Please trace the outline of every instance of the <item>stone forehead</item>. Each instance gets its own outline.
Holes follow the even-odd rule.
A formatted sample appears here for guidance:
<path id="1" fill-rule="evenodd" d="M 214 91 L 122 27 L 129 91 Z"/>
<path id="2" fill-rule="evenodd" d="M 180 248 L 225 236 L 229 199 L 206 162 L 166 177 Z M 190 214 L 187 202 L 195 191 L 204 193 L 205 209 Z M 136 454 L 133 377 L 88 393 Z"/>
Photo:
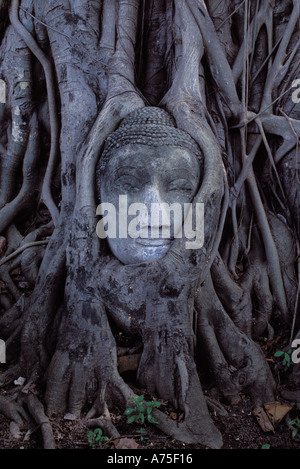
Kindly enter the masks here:
<path id="1" fill-rule="evenodd" d="M 153 107 L 145 107 L 134 112 L 124 119 L 118 129 L 109 136 L 106 142 L 103 153 L 98 166 L 98 170 L 104 171 L 107 162 L 113 150 L 129 144 L 139 144 L 157 147 L 166 145 L 173 146 L 178 146 L 188 150 L 195 154 L 201 163 L 202 157 L 199 147 L 192 137 L 187 133 L 175 127 L 175 123 L 173 119 L 167 112 L 162 109 Z"/>

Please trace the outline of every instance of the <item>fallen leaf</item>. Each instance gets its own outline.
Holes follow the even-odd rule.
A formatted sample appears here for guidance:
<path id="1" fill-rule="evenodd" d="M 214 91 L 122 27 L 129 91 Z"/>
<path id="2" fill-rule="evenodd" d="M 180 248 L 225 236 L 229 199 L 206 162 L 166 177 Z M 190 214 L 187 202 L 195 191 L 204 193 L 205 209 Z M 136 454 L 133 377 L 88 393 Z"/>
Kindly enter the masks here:
<path id="1" fill-rule="evenodd" d="M 270 421 L 274 427 L 275 428 L 277 427 L 280 422 L 292 408 L 291 406 L 287 404 L 283 404 L 277 401 L 273 402 L 264 404 L 265 411 L 268 416 Z"/>
<path id="2" fill-rule="evenodd" d="M 120 374 L 124 373 L 126 371 L 136 371 L 138 368 L 141 356 L 141 354 L 132 354 L 134 355 L 129 355 L 118 357 L 118 370 Z"/>
<path id="3" fill-rule="evenodd" d="M 252 412 L 255 417 L 256 417 L 257 421 L 263 432 L 269 432 L 274 431 L 274 428 L 268 417 L 268 416 L 265 411 L 262 407 L 255 407 Z"/>
<path id="4" fill-rule="evenodd" d="M 140 447 L 134 439 L 124 438 L 120 438 L 122 439 L 117 439 L 113 442 L 116 449 L 136 449 Z"/>

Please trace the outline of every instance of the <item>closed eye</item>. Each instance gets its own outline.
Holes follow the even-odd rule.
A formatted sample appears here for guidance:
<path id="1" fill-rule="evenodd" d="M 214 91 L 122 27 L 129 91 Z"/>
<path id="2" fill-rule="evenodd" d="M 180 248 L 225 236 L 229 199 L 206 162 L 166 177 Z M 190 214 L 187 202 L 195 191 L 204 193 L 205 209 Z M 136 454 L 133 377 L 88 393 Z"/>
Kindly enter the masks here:
<path id="1" fill-rule="evenodd" d="M 136 191 L 140 189 L 140 185 L 141 185 L 140 181 L 135 177 L 131 175 L 123 175 L 116 179 L 115 184 L 120 190 L 123 190 L 127 192 Z"/>
<path id="2" fill-rule="evenodd" d="M 168 190 L 171 191 L 181 191 L 192 192 L 193 190 L 193 188 L 191 184 L 188 180 L 184 179 L 176 179 L 169 183 Z"/>

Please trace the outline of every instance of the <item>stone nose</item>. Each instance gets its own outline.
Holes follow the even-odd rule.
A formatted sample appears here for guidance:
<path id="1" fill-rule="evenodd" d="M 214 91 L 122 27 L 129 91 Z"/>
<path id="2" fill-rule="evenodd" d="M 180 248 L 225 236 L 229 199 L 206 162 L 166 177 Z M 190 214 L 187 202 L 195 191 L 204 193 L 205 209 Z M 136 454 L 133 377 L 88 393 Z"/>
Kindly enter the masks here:
<path id="1" fill-rule="evenodd" d="M 140 225 L 141 229 L 147 236 L 151 237 L 151 230 L 156 230 L 156 231 L 160 229 L 160 220 L 153 220 L 153 217 L 151 217 L 151 214 L 153 206 L 152 204 L 161 204 L 163 201 L 161 197 L 159 189 L 155 186 L 151 185 L 146 187 L 145 190 L 143 199 L 142 204 L 143 202 L 145 208 L 140 215 Z"/>
<path id="2" fill-rule="evenodd" d="M 152 186 L 148 186 L 145 188 L 144 203 L 147 207 L 149 211 L 151 208 L 151 204 L 154 203 L 163 203 L 164 201 L 162 199 L 160 191 L 158 187 L 154 185 L 150 185 Z"/>
<path id="3" fill-rule="evenodd" d="M 141 230 L 145 233 L 147 232 L 148 236 L 152 238 L 157 238 L 166 237 L 161 234 L 163 233 L 170 233 L 171 222 L 167 212 L 166 211 L 166 207 L 165 200 L 162 198 L 161 193 L 158 187 L 151 185 L 153 186 L 149 186 L 145 189 L 144 200 L 145 210 L 143 214 L 141 214 Z"/>

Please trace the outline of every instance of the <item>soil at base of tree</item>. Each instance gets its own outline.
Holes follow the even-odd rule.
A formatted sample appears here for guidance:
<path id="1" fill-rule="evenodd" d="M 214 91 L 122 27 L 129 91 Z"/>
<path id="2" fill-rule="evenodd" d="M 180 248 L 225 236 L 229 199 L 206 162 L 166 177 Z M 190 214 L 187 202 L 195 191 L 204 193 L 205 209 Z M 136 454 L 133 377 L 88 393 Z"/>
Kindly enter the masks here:
<path id="1" fill-rule="evenodd" d="M 223 436 L 223 449 L 261 449 L 265 445 L 269 445 L 269 449 L 300 449 L 300 432 L 293 439 L 291 429 L 288 425 L 288 421 L 294 418 L 294 408 L 280 423 L 274 432 L 264 433 L 260 428 L 249 406 L 249 401 L 246 397 L 238 407 L 226 406 L 228 416 L 219 416 L 212 414 L 213 419 Z M 138 449 L 180 450 L 191 449 L 195 450 L 206 449 L 203 445 L 184 444 L 161 433 L 152 426 L 144 426 L 147 433 L 142 441 L 136 432 L 141 427 L 135 424 L 127 424 L 125 416 L 121 412 L 111 413 L 112 420 L 118 429 L 122 438 L 128 438 L 135 448 L 138 443 Z M 68 420 L 60 418 L 51 421 L 57 449 L 87 450 L 92 449 L 89 444 L 87 434 L 90 430 L 82 420 Z M 43 444 L 40 429 L 34 422 L 27 423 L 21 430 L 21 436 L 18 440 L 12 436 L 9 429 L 10 421 L 0 414 L 0 449 L 27 449 L 34 450 L 43 448 Z M 102 444 L 101 448 L 94 448 L 100 450 L 115 450 L 117 442 L 110 440 Z M 165 409 L 166 414 L 172 410 Z M 29 436 L 28 428 L 32 429 Z"/>

